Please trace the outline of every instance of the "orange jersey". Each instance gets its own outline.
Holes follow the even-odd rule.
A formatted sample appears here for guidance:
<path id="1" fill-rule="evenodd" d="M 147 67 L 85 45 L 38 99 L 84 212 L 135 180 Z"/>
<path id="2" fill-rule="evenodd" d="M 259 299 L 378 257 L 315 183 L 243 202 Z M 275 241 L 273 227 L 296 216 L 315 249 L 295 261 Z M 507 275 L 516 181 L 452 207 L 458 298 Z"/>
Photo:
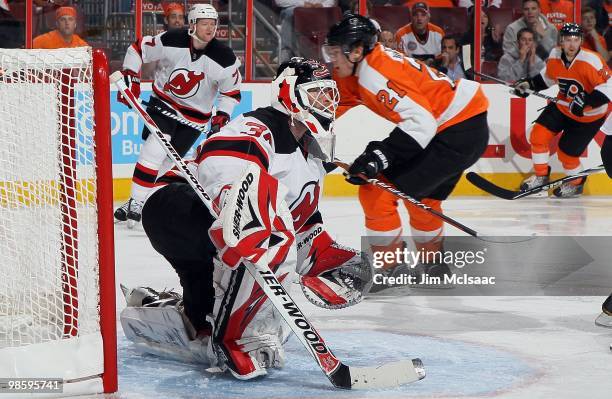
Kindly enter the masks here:
<path id="1" fill-rule="evenodd" d="M 541 12 L 558 30 L 562 27 L 564 23 L 574 22 L 574 5 L 572 1 L 566 0 L 559 0 L 558 2 L 554 2 L 547 0 L 542 0 L 540 3 L 541 8 Z"/>
<path id="2" fill-rule="evenodd" d="M 340 104 L 344 110 L 361 103 L 380 116 L 392 122 L 418 142 L 424 149 L 437 133 L 453 125 L 486 111 L 488 107 L 488 101 L 478 83 L 463 79 L 453 82 L 445 75 L 419 61 L 404 56 L 400 53 L 377 44 L 374 48 L 357 67 L 356 74 L 347 78 L 336 79 L 341 96 Z"/>
<path id="3" fill-rule="evenodd" d="M 557 98 L 569 103 L 574 95 L 581 91 L 588 93 L 598 90 L 611 99 L 612 88 L 609 68 L 598 53 L 582 48 L 567 69 L 562 58 L 562 52 L 561 48 L 554 48 L 551 53 L 545 67 L 540 74 L 548 86 L 559 84 L 560 89 Z M 607 113 L 608 105 L 606 104 L 596 108 L 585 107 L 583 117 L 578 117 L 571 113 L 566 105 L 557 104 L 558 109 L 567 116 L 580 122 L 591 122 L 603 117 Z"/>
<path id="4" fill-rule="evenodd" d="M 412 24 L 411 23 L 402 27 L 396 32 L 395 37 L 396 46 L 398 50 L 409 56 L 429 56 L 433 57 L 441 53 L 441 43 L 445 33 L 443 29 L 436 25 L 429 23 L 427 29 L 427 36 L 424 42 L 418 39 L 413 30 Z"/>
<path id="5" fill-rule="evenodd" d="M 56 29 L 54 30 L 38 36 L 33 39 L 33 49 L 54 49 L 63 48 L 84 47 L 88 46 L 88 43 L 75 34 L 73 34 L 71 42 L 66 42 Z"/>

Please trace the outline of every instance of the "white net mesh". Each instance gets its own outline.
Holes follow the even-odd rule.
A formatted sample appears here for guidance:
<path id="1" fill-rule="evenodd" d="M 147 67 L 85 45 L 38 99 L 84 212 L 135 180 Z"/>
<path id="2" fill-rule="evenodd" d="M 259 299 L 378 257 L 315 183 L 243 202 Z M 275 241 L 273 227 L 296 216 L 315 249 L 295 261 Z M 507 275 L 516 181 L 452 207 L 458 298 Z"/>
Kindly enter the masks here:
<path id="1" fill-rule="evenodd" d="M 95 166 L 93 131 L 93 103 L 91 50 L 87 48 L 52 50 L 0 50 L 0 348 L 47 342 L 99 331 L 98 296 L 98 261 Z"/>

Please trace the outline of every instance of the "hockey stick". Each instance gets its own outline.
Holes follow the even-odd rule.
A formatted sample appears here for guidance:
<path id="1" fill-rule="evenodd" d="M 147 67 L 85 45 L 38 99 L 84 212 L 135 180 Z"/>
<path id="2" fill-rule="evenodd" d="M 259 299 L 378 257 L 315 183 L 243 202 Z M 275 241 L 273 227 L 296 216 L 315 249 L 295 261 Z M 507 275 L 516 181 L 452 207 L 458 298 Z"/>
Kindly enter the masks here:
<path id="1" fill-rule="evenodd" d="M 184 125 L 192 128 L 196 130 L 205 135 L 209 135 L 209 130 L 206 129 L 199 124 L 190 121 L 164 108 L 146 101 L 141 101 L 142 104 L 152 108 L 163 115 L 180 123 Z"/>
<path id="2" fill-rule="evenodd" d="M 392 185 L 390 184 L 375 178 L 368 178 L 362 174 L 357 176 L 369 183 L 391 193 L 400 199 L 405 200 L 422 209 L 432 214 L 441 219 L 448 224 L 482 241 L 494 243 L 517 243 L 531 240 L 532 237 L 516 239 L 499 240 L 495 240 L 488 238 L 484 238 L 481 234 L 465 225 L 419 201 L 413 197 L 401 191 Z M 344 175 L 348 176 L 349 165 L 336 159 L 333 163 L 345 170 Z"/>
<path id="3" fill-rule="evenodd" d="M 385 388 L 417 381 L 425 377 L 425 371 L 420 359 L 416 359 L 385 364 L 378 367 L 366 367 L 360 368 L 347 366 L 335 357 L 322 338 L 312 325 L 307 319 L 267 265 L 244 262 L 243 264 L 300 341 L 308 351 L 333 385 L 338 388 L 351 389 Z M 146 112 L 124 83 L 121 72 L 116 72 L 111 75 L 110 79 L 118 88 L 152 133 L 157 137 L 167 154 L 181 171 L 188 182 L 202 201 L 208 208 L 212 215 L 217 215 L 212 205 L 212 200 L 150 116 Z"/>
<path id="4" fill-rule="evenodd" d="M 536 91 L 529 89 L 524 90 L 530 94 L 547 100 L 561 105 L 570 107 L 568 103 L 555 97 L 549 96 L 538 91 Z M 473 73 L 482 77 L 488 80 L 494 81 L 494 82 L 502 84 L 508 87 L 513 88 L 513 87 L 510 83 L 495 77 L 490 76 L 481 72 L 473 71 Z"/>
<path id="5" fill-rule="evenodd" d="M 506 200 L 513 200 L 518 199 L 547 190 L 553 189 L 567 182 L 572 181 L 585 176 L 599 172 L 603 170 L 605 166 L 601 165 L 593 168 L 586 169 L 574 175 L 566 176 L 543 185 L 537 186 L 524 191 L 514 191 L 503 188 L 491 182 L 474 172 L 468 172 L 466 175 L 466 179 L 472 183 L 473 185 L 490 194 Z"/>
<path id="6" fill-rule="evenodd" d="M 471 63 L 471 45 L 467 45 L 462 47 L 462 59 L 465 71 L 472 69 L 472 73 L 479 76 L 491 81 L 502 84 L 508 87 L 513 88 L 513 86 L 508 82 L 498 78 L 479 72 L 475 71 Z M 564 106 L 570 106 L 567 102 L 557 99 L 559 98 L 553 97 L 527 88 L 526 92 L 530 94 Z"/>

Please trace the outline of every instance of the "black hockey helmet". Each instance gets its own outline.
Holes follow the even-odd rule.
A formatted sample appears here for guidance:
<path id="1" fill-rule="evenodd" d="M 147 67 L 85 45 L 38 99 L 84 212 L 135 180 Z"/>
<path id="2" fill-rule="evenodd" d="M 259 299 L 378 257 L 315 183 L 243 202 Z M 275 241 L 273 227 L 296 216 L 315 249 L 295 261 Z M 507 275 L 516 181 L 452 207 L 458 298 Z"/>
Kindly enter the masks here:
<path id="1" fill-rule="evenodd" d="M 583 28 L 579 25 L 575 23 L 565 23 L 561 28 L 559 32 L 560 37 L 569 36 L 577 36 L 582 38 L 584 33 Z"/>
<path id="2" fill-rule="evenodd" d="M 332 26 L 327 34 L 324 46 L 324 56 L 325 54 L 325 46 L 340 46 L 343 53 L 347 56 L 357 45 L 362 45 L 364 49 L 364 55 L 369 53 L 374 47 L 377 41 L 378 30 L 372 21 L 368 18 L 361 15 L 348 13 L 343 18 L 343 19 Z"/>
<path id="3" fill-rule="evenodd" d="M 290 116 L 290 117 L 303 123 L 311 133 L 311 137 L 316 141 L 320 158 L 330 162 L 333 158 L 333 149 L 335 141 L 333 130 L 333 124 L 337 107 L 339 102 L 339 93 L 335 82 L 332 78 L 331 73 L 325 65 L 317 61 L 300 57 L 294 57 L 279 66 L 276 77 L 271 84 L 271 102 L 273 106 Z"/>

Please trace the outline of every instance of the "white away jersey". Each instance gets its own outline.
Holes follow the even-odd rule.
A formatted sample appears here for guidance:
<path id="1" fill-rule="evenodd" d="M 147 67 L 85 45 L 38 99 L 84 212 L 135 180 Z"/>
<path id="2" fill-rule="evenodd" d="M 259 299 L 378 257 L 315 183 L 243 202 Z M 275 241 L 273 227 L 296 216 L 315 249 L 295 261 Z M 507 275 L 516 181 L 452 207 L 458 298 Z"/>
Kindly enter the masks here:
<path id="1" fill-rule="evenodd" d="M 320 217 L 317 211 L 320 194 L 320 184 L 326 172 L 322 161 L 304 153 L 289 129 L 289 116 L 271 107 L 257 109 L 238 117 L 208 139 L 199 147 L 191 168 L 197 165 L 197 177 L 201 184 L 217 205 L 221 196 L 243 173 L 250 162 L 255 163 L 274 177 L 288 189 L 285 200 L 291 211 L 296 232 L 313 217 Z M 173 169 L 157 180 L 156 188 L 177 180 L 183 180 L 178 171 Z"/>
<path id="2" fill-rule="evenodd" d="M 123 69 L 139 73 L 143 63 L 147 63 L 157 61 L 153 86 L 153 94 L 177 111 L 188 120 L 203 124 L 209 120 L 217 93 L 219 93 L 217 110 L 231 115 L 234 107 L 240 102 L 240 86 L 242 79 L 239 71 L 240 63 L 233 51 L 215 38 L 202 50 L 195 50 L 192 46 L 192 39 L 186 28 L 164 32 L 156 36 L 145 36 L 130 46 L 125 55 Z"/>

